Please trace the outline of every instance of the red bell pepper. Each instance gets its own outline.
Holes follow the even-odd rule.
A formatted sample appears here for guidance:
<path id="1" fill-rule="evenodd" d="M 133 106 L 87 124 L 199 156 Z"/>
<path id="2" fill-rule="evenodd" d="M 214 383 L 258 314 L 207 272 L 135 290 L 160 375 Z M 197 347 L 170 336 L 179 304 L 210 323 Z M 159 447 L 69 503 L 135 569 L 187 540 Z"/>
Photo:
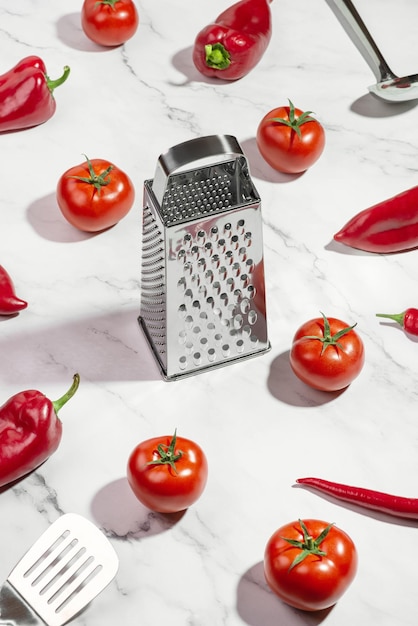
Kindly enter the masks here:
<path id="1" fill-rule="evenodd" d="M 246 75 L 261 59 L 270 41 L 272 32 L 271 15 L 269 4 L 270 0 L 240 0 L 221 13 L 214 21 L 199 32 L 195 40 L 193 52 L 193 61 L 196 67 L 203 75 L 228 80 L 237 80 Z"/>
<path id="2" fill-rule="evenodd" d="M 80 380 L 79 375 L 75 373 L 71 388 L 58 400 L 53 402 L 40 392 L 35 390 L 28 390 L 18 393 L 10 398 L 0 409 L 0 487 L 8 484 L 22 477 L 42 464 L 59 446 L 62 436 L 62 424 L 57 415 L 58 411 L 76 393 Z"/>
<path id="3" fill-rule="evenodd" d="M 30 56 L 24 58 L 13 68 L 6 73 L 0 76 L 0 132 L 5 132 L 29 128 L 43 123 L 52 117 L 56 109 L 56 103 L 53 93 L 54 89 L 63 83 L 69 75 L 70 68 L 65 66 L 62 76 L 54 81 L 47 76 L 45 64 L 42 59 L 36 56 Z"/>
<path id="4" fill-rule="evenodd" d="M 5 267 L 0 266 L 0 315 L 12 315 L 26 308 L 27 306 L 27 302 L 21 299 L 16 296 L 14 286 L 11 277 L 4 268 Z"/>
<path id="5" fill-rule="evenodd" d="M 334 240 L 348 246 L 370 252 L 381 253 L 399 252 L 412 249 L 418 246 L 418 185 L 393 197 L 364 210 L 356 215 L 339 231 L 334 236 Z"/>

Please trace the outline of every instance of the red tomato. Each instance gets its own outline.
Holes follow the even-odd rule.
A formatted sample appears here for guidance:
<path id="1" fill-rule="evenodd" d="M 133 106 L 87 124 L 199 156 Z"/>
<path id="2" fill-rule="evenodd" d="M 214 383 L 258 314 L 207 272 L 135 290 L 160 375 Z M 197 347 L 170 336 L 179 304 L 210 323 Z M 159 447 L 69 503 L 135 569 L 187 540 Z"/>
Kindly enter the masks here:
<path id="1" fill-rule="evenodd" d="M 201 495 L 207 482 L 208 468 L 206 456 L 200 446 L 186 438 L 179 437 L 173 436 L 154 437 L 141 443 L 133 450 L 128 460 L 127 473 L 128 481 L 135 495 L 145 506 L 154 511 L 162 513 L 172 513 L 184 510 L 194 503 Z"/>
<path id="2" fill-rule="evenodd" d="M 132 0 L 84 0 L 81 13 L 81 22 L 84 33 L 93 41 L 98 44 L 105 46 L 117 46 L 123 44 L 135 34 L 139 24 L 139 16 L 135 5 Z"/>
<path id="3" fill-rule="evenodd" d="M 331 607 L 340 599 L 355 577 L 358 560 L 356 548 L 350 537 L 342 530 L 321 520 L 309 519 L 296 521 L 283 526 L 274 533 L 267 544 L 264 557 L 264 571 L 268 585 L 284 602 L 296 608 L 308 611 L 322 610 Z"/>
<path id="4" fill-rule="evenodd" d="M 360 337 L 353 329 L 355 325 L 350 327 L 344 322 L 335 318 L 326 318 L 323 314 L 322 318 L 315 318 L 303 324 L 296 332 L 290 353 L 290 364 L 295 374 L 304 382 L 313 388 L 325 391 L 336 391 L 347 387 L 359 374 L 364 364 L 364 346 Z"/>
<path id="5" fill-rule="evenodd" d="M 267 113 L 261 121 L 257 130 L 256 139 L 259 151 L 268 164 L 276 170 L 285 173 L 299 173 L 303 172 L 313 165 L 322 154 L 325 144 L 325 133 L 321 124 L 311 116 L 311 111 L 305 112 L 295 108 L 289 100 L 289 105 L 276 108 Z"/>
<path id="6" fill-rule="evenodd" d="M 80 230 L 90 232 L 97 232 L 108 228 L 114 225 L 127 215 L 133 204 L 135 196 L 133 183 L 125 173 L 107 160 L 98 159 L 88 160 L 86 162 L 68 169 L 59 179 L 56 192 L 59 208 L 68 222 Z"/>

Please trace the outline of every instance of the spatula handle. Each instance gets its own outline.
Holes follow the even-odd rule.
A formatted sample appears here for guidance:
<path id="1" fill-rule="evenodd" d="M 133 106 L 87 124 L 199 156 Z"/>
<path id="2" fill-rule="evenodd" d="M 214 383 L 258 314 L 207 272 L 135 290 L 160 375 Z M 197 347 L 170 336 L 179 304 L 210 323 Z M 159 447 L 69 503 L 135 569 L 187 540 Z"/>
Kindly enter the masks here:
<path id="1" fill-rule="evenodd" d="M 45 626 L 45 624 L 28 605 L 9 582 L 7 580 L 2 586 L 0 590 L 0 626 Z"/>

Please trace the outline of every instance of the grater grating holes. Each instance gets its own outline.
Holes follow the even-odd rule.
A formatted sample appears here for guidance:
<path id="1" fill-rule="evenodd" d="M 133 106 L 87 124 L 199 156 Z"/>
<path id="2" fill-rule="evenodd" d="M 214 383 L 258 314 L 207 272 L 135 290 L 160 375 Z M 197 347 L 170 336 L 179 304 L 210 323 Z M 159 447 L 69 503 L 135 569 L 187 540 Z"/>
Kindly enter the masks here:
<path id="1" fill-rule="evenodd" d="M 251 281 L 251 275 L 255 267 L 255 261 L 247 254 L 252 242 L 252 233 L 245 229 L 245 220 L 239 219 L 236 224 L 227 221 L 222 227 L 212 226 L 207 232 L 200 228 L 194 237 L 188 232 L 183 238 L 178 257 L 183 263 L 183 275 L 178 282 L 178 290 L 184 297 L 178 308 L 178 314 L 184 325 L 178 334 L 178 343 L 183 347 L 184 353 L 180 355 L 178 362 L 179 369 L 184 370 L 192 364 L 198 366 L 243 353 L 256 345 L 258 341 L 252 330 L 259 316 L 251 304 L 255 294 L 255 289 Z M 204 277 L 206 285 L 200 285 L 200 276 Z M 243 269 L 241 261 L 245 261 Z"/>
<path id="2" fill-rule="evenodd" d="M 185 182 L 179 184 L 180 176 L 170 180 L 165 192 L 161 207 L 165 224 L 170 225 L 188 218 L 194 218 L 205 214 L 224 210 L 230 207 L 233 202 L 231 179 L 230 175 L 226 173 L 215 175 L 205 179 L 206 171 L 197 170 L 194 174 L 195 180 L 189 180 L 185 177 Z"/>

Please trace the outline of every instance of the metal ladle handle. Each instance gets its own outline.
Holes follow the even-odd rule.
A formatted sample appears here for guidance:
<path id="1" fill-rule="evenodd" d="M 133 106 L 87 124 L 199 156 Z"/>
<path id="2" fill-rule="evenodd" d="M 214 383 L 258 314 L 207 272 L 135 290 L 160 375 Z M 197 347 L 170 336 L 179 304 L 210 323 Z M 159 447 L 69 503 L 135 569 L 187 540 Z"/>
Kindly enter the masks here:
<path id="1" fill-rule="evenodd" d="M 340 20 L 347 33 L 353 41 L 363 56 L 365 60 L 371 69 L 377 81 L 380 82 L 397 77 L 391 70 L 371 35 L 351 0 L 326 0 L 331 8 Z"/>

